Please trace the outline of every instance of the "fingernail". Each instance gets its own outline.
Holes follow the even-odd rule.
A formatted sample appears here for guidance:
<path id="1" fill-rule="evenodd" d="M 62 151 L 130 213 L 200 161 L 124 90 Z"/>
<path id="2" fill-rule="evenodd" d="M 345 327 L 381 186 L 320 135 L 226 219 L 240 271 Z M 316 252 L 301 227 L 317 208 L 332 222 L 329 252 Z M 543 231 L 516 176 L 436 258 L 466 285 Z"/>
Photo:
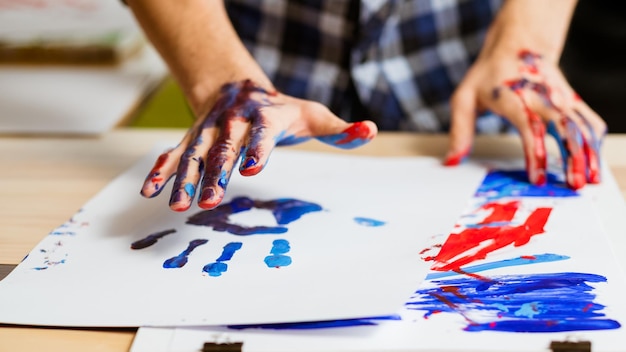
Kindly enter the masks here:
<path id="1" fill-rule="evenodd" d="M 243 170 L 254 166 L 258 163 L 257 162 L 253 157 L 246 157 L 242 163 L 240 169 Z"/>

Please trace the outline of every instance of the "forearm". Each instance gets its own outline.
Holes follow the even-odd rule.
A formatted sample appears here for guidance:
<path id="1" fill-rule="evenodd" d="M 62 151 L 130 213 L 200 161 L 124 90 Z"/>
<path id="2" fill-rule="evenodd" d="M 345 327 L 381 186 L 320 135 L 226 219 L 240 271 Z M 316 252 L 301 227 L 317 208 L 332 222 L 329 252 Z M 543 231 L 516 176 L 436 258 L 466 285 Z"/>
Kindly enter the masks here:
<path id="1" fill-rule="evenodd" d="M 273 86 L 256 62 L 241 42 L 231 24 L 222 1 L 216 0 L 126 0 L 149 39 L 167 63 L 172 73 L 180 85 L 196 115 L 205 114 L 213 103 L 221 86 L 225 83 L 247 79 L 251 79 L 264 88 L 272 90 Z"/>
<path id="2" fill-rule="evenodd" d="M 483 50 L 482 55 L 496 55 L 502 52 L 516 52 L 522 49 L 529 49 L 535 51 L 543 56 L 545 60 L 556 63 L 560 57 L 566 37 L 572 15 L 577 1 L 573 0 L 506 0 L 489 30 Z"/>

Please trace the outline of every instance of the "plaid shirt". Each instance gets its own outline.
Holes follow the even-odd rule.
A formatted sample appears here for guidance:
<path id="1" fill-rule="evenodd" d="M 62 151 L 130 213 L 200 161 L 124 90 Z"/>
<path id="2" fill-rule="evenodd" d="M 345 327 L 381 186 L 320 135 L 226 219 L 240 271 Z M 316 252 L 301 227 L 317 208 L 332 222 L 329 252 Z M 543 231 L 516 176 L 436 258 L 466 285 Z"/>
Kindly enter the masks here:
<path id="1" fill-rule="evenodd" d="M 375 121 L 381 130 L 404 130 L 428 132 L 448 131 L 450 124 L 449 98 L 478 54 L 488 27 L 500 5 L 499 0 L 266 0 L 228 0 L 226 4 L 232 23 L 246 46 L 278 89 L 285 94 L 320 102 L 348 121 L 368 119 Z M 477 125 L 478 132 L 498 132 L 507 127 L 500 118 L 492 115 L 480 118 Z"/>

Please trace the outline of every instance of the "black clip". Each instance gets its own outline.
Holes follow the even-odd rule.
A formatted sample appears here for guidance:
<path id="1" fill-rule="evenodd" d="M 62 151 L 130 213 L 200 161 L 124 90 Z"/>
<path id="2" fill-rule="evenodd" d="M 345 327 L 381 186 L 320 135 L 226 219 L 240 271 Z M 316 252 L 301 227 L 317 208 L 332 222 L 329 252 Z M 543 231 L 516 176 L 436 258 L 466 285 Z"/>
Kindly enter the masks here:
<path id="1" fill-rule="evenodd" d="M 223 343 L 209 342 L 205 342 L 203 347 L 201 351 L 204 352 L 242 352 L 243 342 L 229 342 Z"/>
<path id="2" fill-rule="evenodd" d="M 576 342 L 572 341 L 552 341 L 550 345 L 551 352 L 591 352 L 591 341 L 580 341 Z"/>

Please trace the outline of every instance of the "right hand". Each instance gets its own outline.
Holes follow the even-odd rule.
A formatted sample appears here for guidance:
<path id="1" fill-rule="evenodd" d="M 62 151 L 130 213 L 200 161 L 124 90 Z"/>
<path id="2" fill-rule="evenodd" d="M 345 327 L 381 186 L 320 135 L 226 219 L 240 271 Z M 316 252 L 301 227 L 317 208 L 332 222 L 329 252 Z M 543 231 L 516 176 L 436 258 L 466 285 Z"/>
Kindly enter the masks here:
<path id="1" fill-rule="evenodd" d="M 184 137 L 179 145 L 161 155 L 145 180 L 141 193 L 145 197 L 156 197 L 171 177 L 176 176 L 169 203 L 171 210 L 182 211 L 189 209 L 196 194 L 200 208 L 212 209 L 222 201 L 232 170 L 243 155 L 238 171 L 245 176 L 255 175 L 262 170 L 275 146 L 294 144 L 313 138 L 334 146 L 346 149 L 358 147 L 370 141 L 377 133 L 377 126 L 371 121 L 350 123 L 343 121 L 320 103 L 294 98 L 275 91 L 269 92 L 249 80 L 224 84 L 210 112 L 196 122 Z"/>

